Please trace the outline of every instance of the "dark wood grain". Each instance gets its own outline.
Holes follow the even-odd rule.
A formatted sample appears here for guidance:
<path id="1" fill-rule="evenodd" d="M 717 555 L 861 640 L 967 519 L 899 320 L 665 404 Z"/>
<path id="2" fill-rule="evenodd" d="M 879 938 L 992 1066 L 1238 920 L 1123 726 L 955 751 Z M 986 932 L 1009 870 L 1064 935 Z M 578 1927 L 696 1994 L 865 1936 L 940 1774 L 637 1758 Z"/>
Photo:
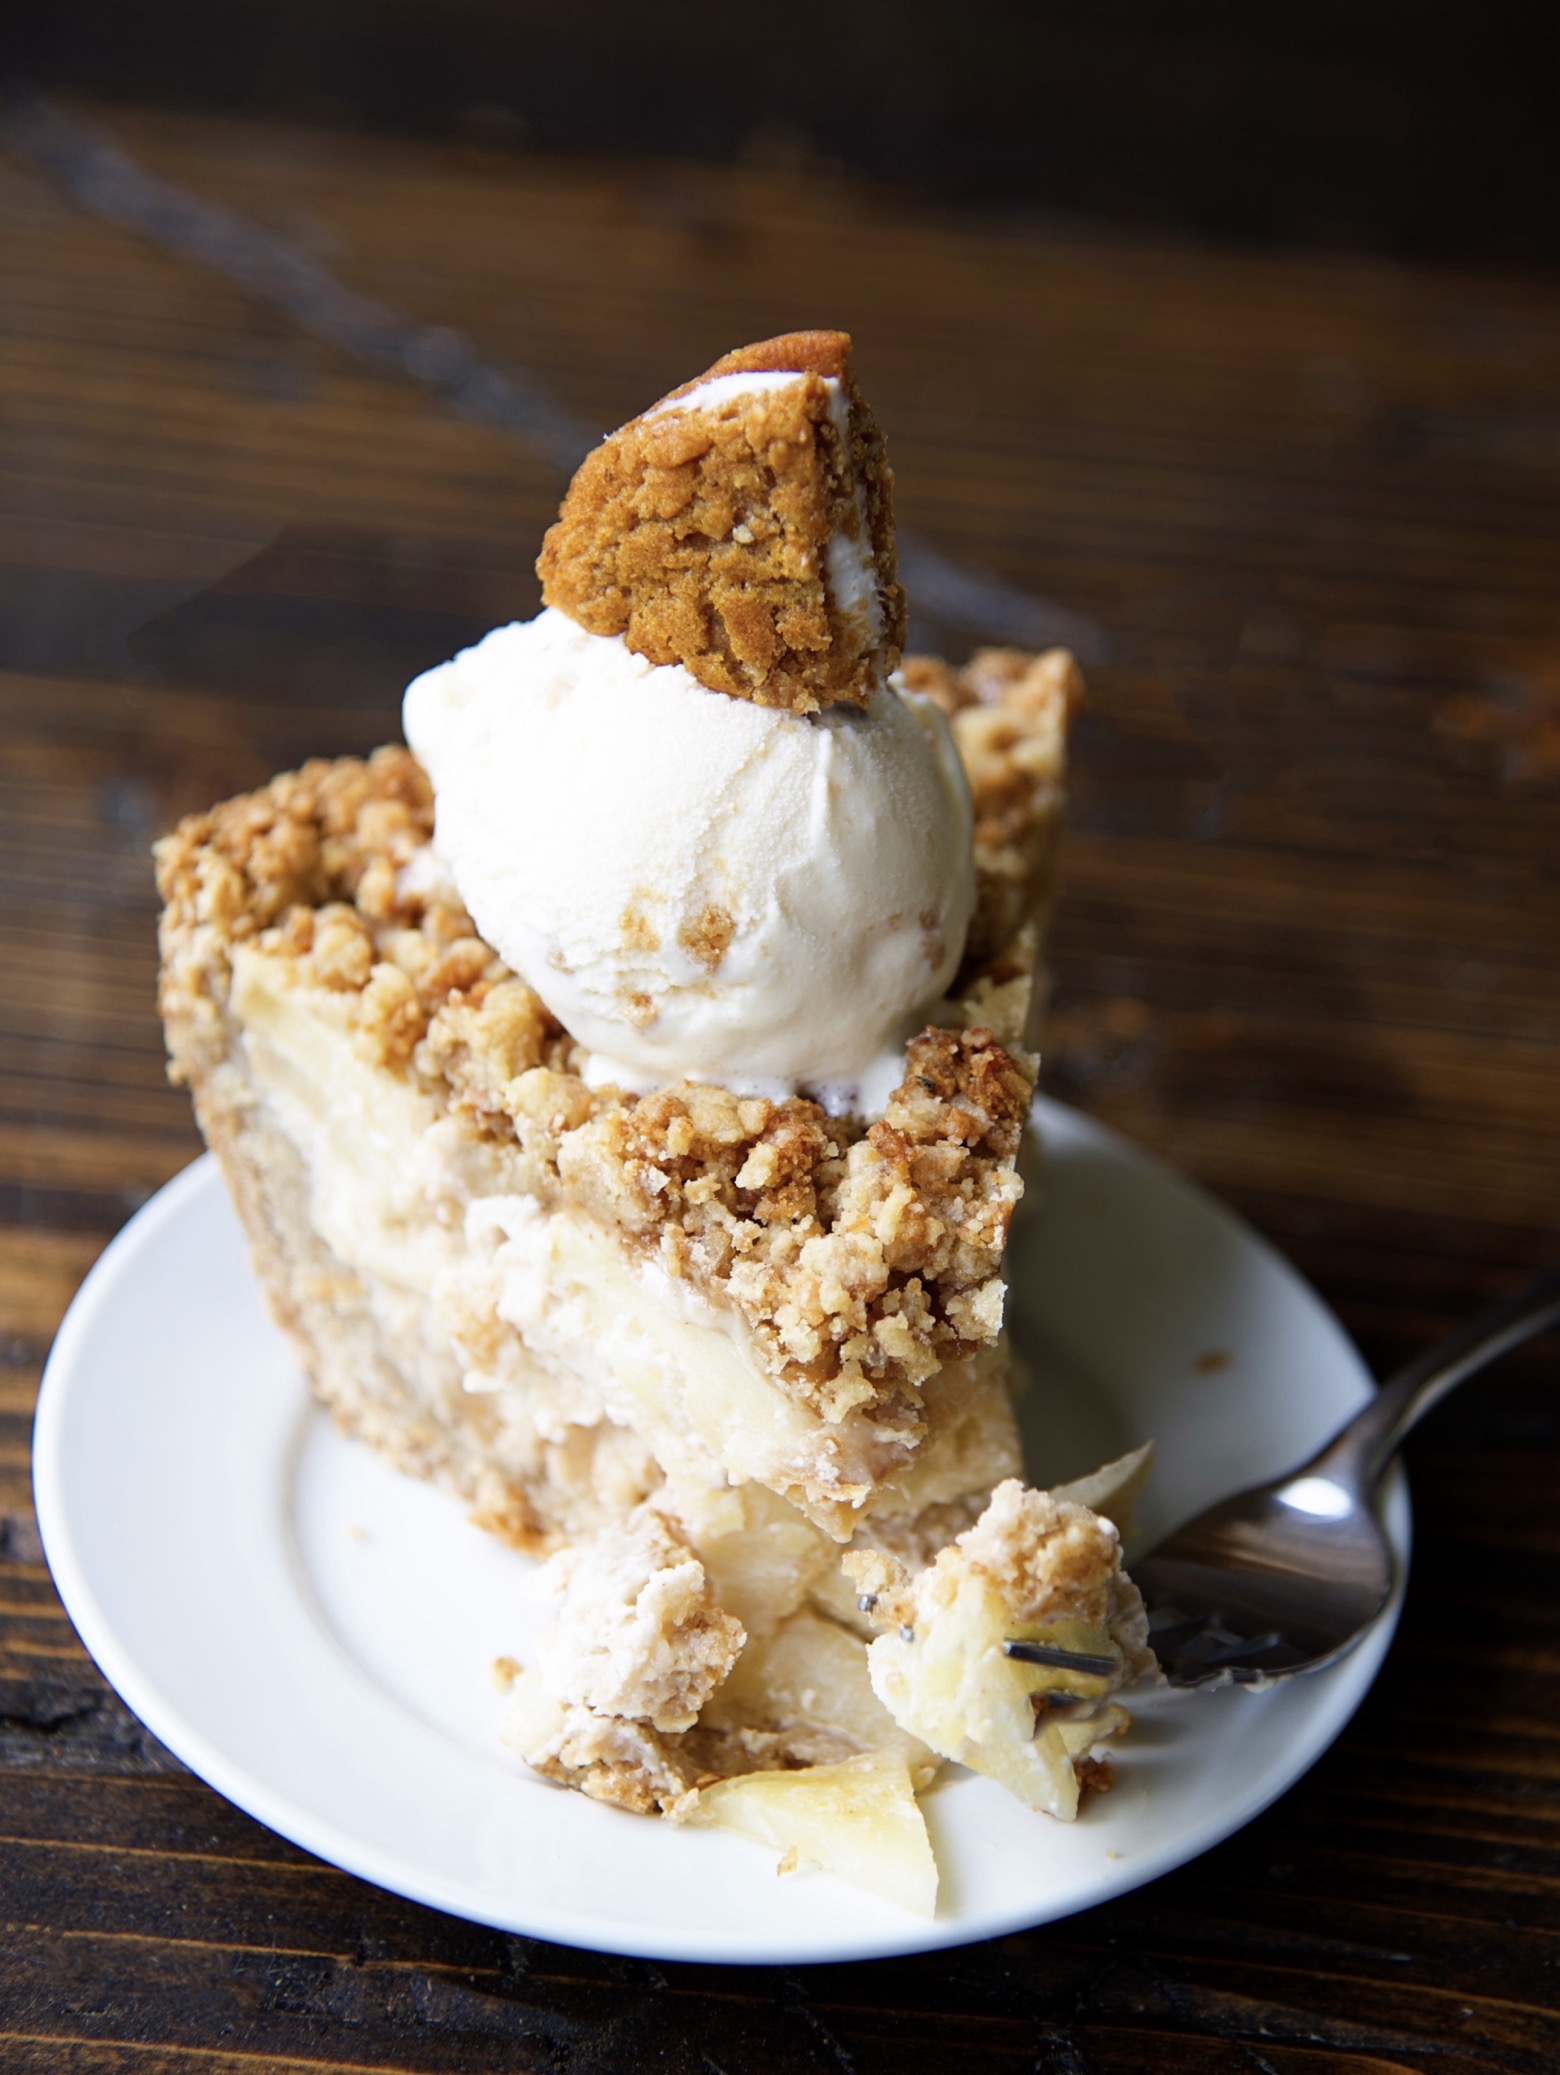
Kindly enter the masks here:
<path id="1" fill-rule="evenodd" d="M 526 451 L 319 343 L 229 283 L 77 208 L 40 176 L 0 159 L 0 1916 L 0 2067 L 30 2071 L 330 2069 L 779 2071 L 1400 2069 L 1538 2075 L 1560 2064 L 1555 1965 L 1560 1917 L 1560 1427 L 1553 1342 L 1536 1345 L 1440 1411 L 1409 1449 L 1420 1537 L 1402 1635 L 1374 1692 L 1332 1753 L 1271 1812 L 1199 1863 L 1083 1918 L 933 1960 L 795 1971 L 659 1966 L 594 1957 L 461 1924 L 366 1887 L 264 1832 L 186 1774 L 127 1714 L 76 1643 L 42 1563 L 28 1486 L 29 1419 L 46 1346 L 82 1273 L 126 1215 L 198 1149 L 184 1096 L 166 1086 L 154 1010 L 149 840 L 175 817 L 303 757 L 389 737 L 407 675 L 536 597 L 529 565 L 557 485 Z M 610 425 L 734 341 L 810 321 L 848 325 L 895 451 L 902 513 L 945 551 L 1086 615 L 1111 635 L 1080 736 L 1048 1084 L 1219 1189 L 1301 1264 L 1382 1366 L 1560 1250 L 1560 290 L 1552 281 L 1089 238 L 944 216 L 813 176 L 550 161 L 117 109 L 109 127 L 140 163 L 315 250 L 352 286 L 526 368 L 587 419 Z"/>
<path id="2" fill-rule="evenodd" d="M 1397 0 L 1310 0 L 1303 10 L 1198 0 L 1169 12 L 1152 0 L 1118 0 L 1090 9 L 995 0 L 790 0 L 783 45 L 762 10 L 728 9 L 712 36 L 706 0 L 577 0 L 569 8 L 534 0 L 302 0 L 136 0 L 9 0 L 7 64 L 49 85 L 275 114 L 327 110 L 331 119 L 566 149 L 846 166 L 929 195 L 1104 214 L 1142 226 L 1349 245 L 1422 257 L 1557 258 L 1560 230 L 1553 204 L 1553 16 L 1532 0 L 1444 0 L 1408 34 Z"/>

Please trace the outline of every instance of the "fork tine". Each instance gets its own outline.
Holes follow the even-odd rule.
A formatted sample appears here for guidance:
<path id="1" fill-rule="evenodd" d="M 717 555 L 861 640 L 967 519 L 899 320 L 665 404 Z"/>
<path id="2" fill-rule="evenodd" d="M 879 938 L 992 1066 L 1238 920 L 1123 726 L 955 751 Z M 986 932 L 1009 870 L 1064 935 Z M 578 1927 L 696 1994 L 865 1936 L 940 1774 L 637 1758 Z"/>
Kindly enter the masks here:
<path id="1" fill-rule="evenodd" d="M 1201 1635 L 1207 1626 L 1208 1617 L 1193 1618 L 1180 1617 L 1172 1624 L 1167 1624 L 1157 1629 L 1150 1623 L 1149 1640 L 1155 1654 L 1163 1660 L 1167 1654 L 1174 1655 L 1190 1640 Z"/>
<path id="2" fill-rule="evenodd" d="M 1216 1679 L 1219 1674 L 1249 1670 L 1255 1676 L 1270 1677 L 1305 1664 L 1305 1656 L 1277 1630 L 1271 1630 L 1247 1639 L 1230 1636 L 1228 1632 L 1195 1638 L 1173 1652 L 1160 1652 L 1160 1661 L 1170 1685 L 1197 1686 Z M 1264 1665 L 1259 1660 L 1281 1652 L 1278 1662 Z"/>
<path id="3" fill-rule="evenodd" d="M 1101 1677 L 1110 1677 L 1117 1669 L 1116 1658 L 1071 1650 L 1055 1645 L 1010 1638 L 1003 1645 L 1005 1656 L 1021 1662 Z"/>
<path id="4" fill-rule="evenodd" d="M 1201 1625 L 1200 1631 L 1177 1650 L 1176 1655 L 1181 1662 L 1206 1662 L 1217 1656 L 1243 1647 L 1242 1639 L 1220 1623 L 1216 1618 L 1211 1617 Z"/>
<path id="5" fill-rule="evenodd" d="M 1271 1650 L 1287 1647 L 1284 1638 L 1275 1630 L 1251 1639 L 1230 1638 L 1216 1642 L 1213 1648 L 1195 1652 L 1189 1651 L 1182 1653 L 1182 1661 L 1192 1659 L 1199 1667 L 1214 1667 L 1261 1655 Z"/>
<path id="6" fill-rule="evenodd" d="M 1033 1692 L 1029 1697 L 1037 1717 L 1049 1714 L 1067 1715 L 1083 1707 L 1092 1707 L 1096 1704 L 1090 1699 L 1063 1691 Z"/>

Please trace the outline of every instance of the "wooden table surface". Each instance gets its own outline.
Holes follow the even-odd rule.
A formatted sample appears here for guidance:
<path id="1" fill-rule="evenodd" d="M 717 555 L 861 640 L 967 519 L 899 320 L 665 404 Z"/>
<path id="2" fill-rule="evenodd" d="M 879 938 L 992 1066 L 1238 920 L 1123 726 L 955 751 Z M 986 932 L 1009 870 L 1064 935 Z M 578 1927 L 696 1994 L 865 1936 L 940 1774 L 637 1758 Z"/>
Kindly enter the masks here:
<path id="1" fill-rule="evenodd" d="M 28 1478 L 30 1415 L 48 1343 L 81 1276 L 126 1215 L 198 1151 L 185 1097 L 163 1081 L 147 844 L 176 817 L 299 759 L 391 738 L 405 678 L 492 622 L 533 609 L 532 557 L 559 490 L 555 460 L 452 406 L 471 366 L 521 370 L 566 412 L 605 428 L 737 342 L 810 322 L 848 326 L 896 459 L 902 520 L 954 562 L 1075 614 L 1097 659 L 1079 745 L 1046 1082 L 1235 1203 L 1312 1278 L 1380 1368 L 1560 1253 L 1560 286 L 1547 280 L 1150 242 L 935 211 L 813 175 L 599 163 L 137 111 L 80 109 L 128 158 L 94 157 L 86 131 L 17 129 L 0 157 L 0 1854 L 0 2068 L 88 2074 L 285 2069 L 796 2071 L 1544 2071 L 1560 2066 L 1555 1974 L 1560 1870 L 1560 1415 L 1552 1338 L 1450 1401 L 1409 1445 L 1419 1540 L 1402 1632 L 1373 1694 L 1332 1752 L 1268 1814 L 1198 1863 L 1084 1917 L 928 1960 L 788 1971 L 659 1966 L 580 1953 L 442 1918 L 322 1865 L 242 1816 L 167 1755 L 119 1704 L 73 1637 L 41 1557 Z M 288 242 L 307 293 L 224 273 L 146 174 Z M 417 351 L 332 342 L 330 282 L 397 314 Z M 956 611 L 932 635 L 968 644 Z"/>

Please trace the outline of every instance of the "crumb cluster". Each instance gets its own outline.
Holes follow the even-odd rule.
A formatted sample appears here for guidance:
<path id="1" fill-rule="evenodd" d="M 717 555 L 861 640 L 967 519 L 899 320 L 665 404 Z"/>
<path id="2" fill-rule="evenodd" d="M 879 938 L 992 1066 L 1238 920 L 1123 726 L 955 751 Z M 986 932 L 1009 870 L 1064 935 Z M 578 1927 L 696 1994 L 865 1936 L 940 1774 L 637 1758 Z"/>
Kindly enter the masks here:
<path id="1" fill-rule="evenodd" d="M 901 675 L 911 689 L 934 700 L 948 716 L 972 790 L 978 896 L 965 953 L 966 971 L 989 964 L 1037 911 L 1052 880 L 1062 818 L 1067 728 L 1083 696 L 1083 680 L 1073 655 L 1062 648 L 1038 653 L 996 647 L 978 651 L 967 665 L 957 669 L 934 657 L 905 657 Z"/>
<path id="2" fill-rule="evenodd" d="M 647 1722 L 659 1732 L 679 1732 L 691 1728 L 714 1690 L 728 1674 L 747 1638 L 743 1625 L 716 1605 L 704 1568 L 680 1526 L 646 1504 L 587 1543 L 565 1548 L 549 1559 L 542 1581 L 554 1602 L 554 1620 L 542 1640 L 538 1666 L 544 1686 L 565 1706 Z"/>
<path id="3" fill-rule="evenodd" d="M 585 1545 L 565 1548 L 549 1560 L 542 1580 L 553 1601 L 554 1617 L 542 1639 L 536 1675 L 522 1682 L 506 1726 L 506 1738 L 535 1770 L 598 1799 L 639 1812 L 676 1811 L 706 1773 L 707 1737 L 690 1736 L 705 1705 L 733 1668 L 748 1638 L 741 1624 L 717 1605 L 700 1559 L 680 1527 L 652 1505 L 643 1505 Z"/>
<path id="4" fill-rule="evenodd" d="M 658 664 L 682 664 L 706 688 L 806 713 L 839 702 L 862 704 L 897 662 L 904 632 L 904 596 L 897 582 L 890 482 L 881 435 L 851 376 L 846 335 L 798 333 L 740 349 L 611 436 L 580 466 L 537 562 L 545 600 L 594 634 L 623 636 L 629 648 Z M 837 538 L 858 548 L 873 569 L 876 617 L 846 607 L 830 582 L 830 543 Z M 695 393 L 704 382 L 745 373 L 795 373 L 795 382 L 701 404 Z M 845 437 L 831 409 L 830 381 L 841 388 L 850 406 Z"/>

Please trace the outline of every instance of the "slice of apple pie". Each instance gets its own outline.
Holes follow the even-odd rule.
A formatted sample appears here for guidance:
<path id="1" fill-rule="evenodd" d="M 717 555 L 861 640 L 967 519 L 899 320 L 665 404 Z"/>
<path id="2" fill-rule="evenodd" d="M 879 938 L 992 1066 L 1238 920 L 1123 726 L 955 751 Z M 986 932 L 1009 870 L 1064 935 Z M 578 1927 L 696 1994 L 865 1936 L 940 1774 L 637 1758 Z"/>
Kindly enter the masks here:
<path id="1" fill-rule="evenodd" d="M 1070 1814 L 1067 1767 L 1124 1719 L 1108 1696 L 1148 1661 L 1114 1530 L 1092 1510 L 1022 1494 L 1001 1273 L 1037 1064 L 1028 1040 L 1061 808 L 1066 726 L 1080 686 L 1071 657 L 987 650 L 961 669 L 901 656 L 889 477 L 841 335 L 810 332 L 742 350 L 617 433 L 582 467 L 541 558 L 547 609 L 418 679 L 406 696 L 407 749 L 308 767 L 187 821 L 159 846 L 164 1012 L 172 1058 L 230 1186 L 270 1302 L 315 1390 L 346 1429 L 461 1495 L 481 1523 L 550 1563 L 554 1625 L 513 1692 L 511 1739 L 534 1767 L 602 1799 L 784 1837 L 786 1807 L 810 1839 L 837 1780 L 909 1850 L 916 1790 L 949 1754 L 979 1763 L 988 1743 L 868 1640 L 874 1607 L 905 1608 L 975 1697 L 996 1678 L 1010 1719 L 1044 1712 L 1045 1787 L 1019 1763 L 986 1767 L 1037 1804 Z M 968 1589 L 984 1536 L 1027 1581 L 1011 1618 L 1085 1637 L 1096 1669 L 1047 1712 L 1001 1652 L 1008 1602 Z"/>

